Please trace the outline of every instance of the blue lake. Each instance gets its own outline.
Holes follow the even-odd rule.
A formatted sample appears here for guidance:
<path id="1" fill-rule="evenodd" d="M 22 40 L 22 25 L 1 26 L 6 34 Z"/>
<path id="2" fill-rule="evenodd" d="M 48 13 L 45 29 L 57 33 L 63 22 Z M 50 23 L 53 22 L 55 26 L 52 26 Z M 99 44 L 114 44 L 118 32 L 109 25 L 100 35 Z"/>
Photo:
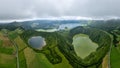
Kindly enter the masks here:
<path id="1" fill-rule="evenodd" d="M 28 41 L 29 45 L 34 48 L 37 49 L 42 49 L 42 46 L 43 48 L 46 44 L 45 39 L 43 37 L 39 36 L 35 36 L 31 37 Z"/>

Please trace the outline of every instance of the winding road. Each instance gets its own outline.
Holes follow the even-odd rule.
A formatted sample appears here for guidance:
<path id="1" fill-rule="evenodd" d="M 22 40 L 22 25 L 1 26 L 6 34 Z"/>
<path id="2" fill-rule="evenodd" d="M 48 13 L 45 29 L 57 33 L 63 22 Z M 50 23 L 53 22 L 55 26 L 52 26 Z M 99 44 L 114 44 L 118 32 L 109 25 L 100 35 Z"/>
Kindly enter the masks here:
<path id="1" fill-rule="evenodd" d="M 15 41 L 9 38 L 8 34 L 6 34 L 11 43 L 13 44 L 16 50 L 16 54 L 17 64 L 17 68 L 19 68 L 19 55 L 18 57 L 19 53 L 18 46 Z"/>
<path id="2" fill-rule="evenodd" d="M 18 53 L 19 55 L 18 49 L 18 45 L 12 40 L 10 40 L 13 44 L 16 50 L 16 54 L 17 62 L 17 68 L 19 68 L 19 58 Z"/>
<path id="3" fill-rule="evenodd" d="M 112 43 L 111 43 L 109 52 L 108 53 L 108 68 L 111 68 L 111 63 L 110 59 L 112 46 Z M 110 35 L 112 39 L 111 42 L 113 41 L 113 37 Z"/>
<path id="4" fill-rule="evenodd" d="M 110 60 L 110 56 L 112 47 L 112 44 L 110 47 L 110 51 L 108 53 L 108 68 L 111 68 L 110 62 L 111 64 Z"/>

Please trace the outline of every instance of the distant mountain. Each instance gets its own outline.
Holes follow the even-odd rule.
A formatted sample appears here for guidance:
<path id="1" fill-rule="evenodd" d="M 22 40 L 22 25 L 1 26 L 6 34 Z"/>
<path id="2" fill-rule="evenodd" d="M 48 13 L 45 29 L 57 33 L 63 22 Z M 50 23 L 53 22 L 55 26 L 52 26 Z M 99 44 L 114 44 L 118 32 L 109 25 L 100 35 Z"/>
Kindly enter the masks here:
<path id="1" fill-rule="evenodd" d="M 16 22 L 6 23 L 0 23 L 0 29 L 6 28 L 5 29 L 13 30 L 17 28 L 21 28 L 27 30 L 42 29 L 48 29 L 59 28 L 60 25 L 69 24 L 74 24 L 78 23 L 79 24 L 83 24 L 84 26 L 84 24 L 89 26 L 90 27 L 98 28 L 109 31 L 115 28 L 118 29 L 120 29 L 120 19 L 111 19 L 107 20 L 36 20 L 28 21 L 18 22 L 14 21 Z"/>
<path id="2" fill-rule="evenodd" d="M 22 28 L 26 30 L 37 29 L 48 29 L 57 28 L 60 26 L 58 25 L 65 24 L 71 24 L 69 23 L 76 24 L 74 23 L 87 24 L 88 22 L 88 20 L 35 20 L 31 21 L 27 21 L 19 22 L 14 21 L 16 22 L 7 23 L 3 24 L 5 23 L 0 24 L 0 29 L 6 28 L 5 29 L 13 30 L 19 27 L 20 28 Z"/>

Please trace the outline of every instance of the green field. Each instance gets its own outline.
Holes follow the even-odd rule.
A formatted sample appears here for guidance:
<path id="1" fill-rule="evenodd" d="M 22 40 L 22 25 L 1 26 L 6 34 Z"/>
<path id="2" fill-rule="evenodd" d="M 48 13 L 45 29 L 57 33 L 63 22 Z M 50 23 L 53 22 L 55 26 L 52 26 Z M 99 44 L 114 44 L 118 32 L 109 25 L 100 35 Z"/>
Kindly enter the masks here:
<path id="1" fill-rule="evenodd" d="M 22 39 L 18 36 L 14 41 L 17 43 L 19 50 L 20 51 L 21 51 L 27 47 L 27 46 Z"/>
<path id="2" fill-rule="evenodd" d="M 1 31 L 0 34 L 0 68 L 16 68 L 16 57 L 14 53 L 15 53 L 14 46 L 12 46 L 12 44 L 8 38 L 3 34 L 2 33 Z"/>
<path id="3" fill-rule="evenodd" d="M 119 50 L 120 45 L 119 47 L 114 47 L 113 45 L 111 52 L 111 59 L 110 57 L 111 64 L 111 68 L 119 68 L 120 66 L 120 48 Z"/>
<path id="4" fill-rule="evenodd" d="M 61 52 L 59 51 L 57 47 L 56 49 L 57 53 L 62 57 L 62 62 L 58 64 L 54 64 L 50 63 L 48 59 L 46 58 L 44 54 L 40 53 L 37 53 L 33 51 L 33 50 L 28 47 L 24 50 L 26 59 L 27 67 L 30 68 L 60 68 L 65 67 L 63 68 L 69 67 L 67 68 L 72 68 L 72 67 L 67 60 L 62 54 L 63 53 L 59 53 Z M 31 57 L 31 55 L 32 55 L 32 56 Z"/>
<path id="5" fill-rule="evenodd" d="M 91 55 L 91 53 L 96 51 L 97 47 L 98 49 L 98 44 L 94 43 L 89 37 L 87 34 L 79 34 L 79 33 L 75 35 L 71 36 L 69 36 L 69 31 L 62 33 L 60 35 L 56 32 L 52 33 L 53 32 L 48 33 L 44 32 L 41 32 L 27 31 L 21 35 L 16 32 L 17 30 L 14 32 L 15 31 L 10 31 L 8 32 L 9 36 L 4 36 L 4 34 L 0 33 L 0 68 L 15 68 L 17 67 L 16 56 L 16 51 L 14 45 L 10 40 L 15 41 L 13 42 L 17 44 L 18 49 L 19 67 L 22 68 L 74 68 L 72 67 L 76 68 L 86 67 L 86 63 L 89 67 L 89 63 L 93 62 L 94 59 L 91 60 L 90 58 L 96 58 L 97 58 L 95 54 L 97 53 L 95 53 Z M 43 48 L 44 49 L 38 51 L 30 47 L 29 46 L 26 42 L 28 42 L 29 37 L 34 36 L 38 35 L 37 36 L 41 35 L 46 38 L 47 44 L 47 46 Z M 92 68 L 96 66 L 98 67 L 98 65 L 93 65 Z M 87 55 L 90 55 L 90 57 L 89 59 L 89 56 Z M 63 38 L 64 37 L 66 38 Z M 83 59 L 84 58 L 86 59 Z M 83 61 L 84 60 L 86 61 Z"/>
<path id="6" fill-rule="evenodd" d="M 19 55 L 19 62 L 20 68 L 26 68 L 27 67 L 26 60 L 24 52 L 24 50 L 27 46 L 19 36 L 17 36 L 14 40 L 16 43 L 18 47 L 19 53 L 18 57 Z"/>
<path id="7" fill-rule="evenodd" d="M 16 59 L 14 55 L 10 55 L 2 53 L 0 53 L 0 68 L 16 68 Z"/>
<path id="8" fill-rule="evenodd" d="M 55 47 L 52 45 L 54 48 L 54 49 L 58 55 L 62 58 L 62 62 L 57 64 L 53 64 L 47 59 L 46 55 L 42 53 L 38 53 L 33 50 L 33 49 L 28 47 L 17 33 L 13 31 L 11 32 L 10 30 L 8 34 L 9 34 L 8 38 L 7 36 L 4 37 L 4 33 L 2 34 L 1 32 L 0 35 L 0 39 L 1 37 L 0 42 L 0 68 L 9 68 L 7 67 L 11 68 L 15 68 L 17 67 L 16 64 L 17 64 L 16 59 L 16 51 L 14 46 L 13 46 L 14 44 L 9 41 L 12 40 L 16 43 L 16 45 L 18 46 L 19 54 L 18 52 L 19 60 L 19 67 L 22 68 L 60 68 L 64 67 L 65 68 L 67 67 L 72 68 L 72 67 L 69 63 L 69 62 L 59 50 L 57 47 Z"/>
<path id="9" fill-rule="evenodd" d="M 91 41 L 88 35 L 82 34 L 78 34 L 74 36 L 73 39 L 73 43 L 72 43 L 74 46 L 75 51 L 77 55 L 83 59 L 84 58 L 90 54 L 92 52 L 96 51 L 96 48 L 99 46 L 97 44 Z"/>
<path id="10" fill-rule="evenodd" d="M 51 65 L 47 59 L 43 54 L 34 52 L 31 48 L 28 47 L 24 50 L 26 59 L 27 67 L 30 68 L 52 68 L 52 63 Z M 32 56 L 31 57 L 31 55 L 32 55 Z"/>

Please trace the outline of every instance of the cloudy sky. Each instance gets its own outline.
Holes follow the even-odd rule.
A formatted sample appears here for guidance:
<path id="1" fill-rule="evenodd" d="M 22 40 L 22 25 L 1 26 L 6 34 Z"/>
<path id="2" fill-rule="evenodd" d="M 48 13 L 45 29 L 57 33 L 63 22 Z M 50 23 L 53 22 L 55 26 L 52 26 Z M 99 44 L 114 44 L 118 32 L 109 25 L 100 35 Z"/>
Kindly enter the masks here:
<path id="1" fill-rule="evenodd" d="M 114 17 L 120 17 L 120 0 L 0 0 L 0 21 L 9 20 L 16 20 L 29 19 L 42 18 L 59 17 L 74 17 L 72 16 L 77 17 L 88 17 L 97 18 Z"/>

